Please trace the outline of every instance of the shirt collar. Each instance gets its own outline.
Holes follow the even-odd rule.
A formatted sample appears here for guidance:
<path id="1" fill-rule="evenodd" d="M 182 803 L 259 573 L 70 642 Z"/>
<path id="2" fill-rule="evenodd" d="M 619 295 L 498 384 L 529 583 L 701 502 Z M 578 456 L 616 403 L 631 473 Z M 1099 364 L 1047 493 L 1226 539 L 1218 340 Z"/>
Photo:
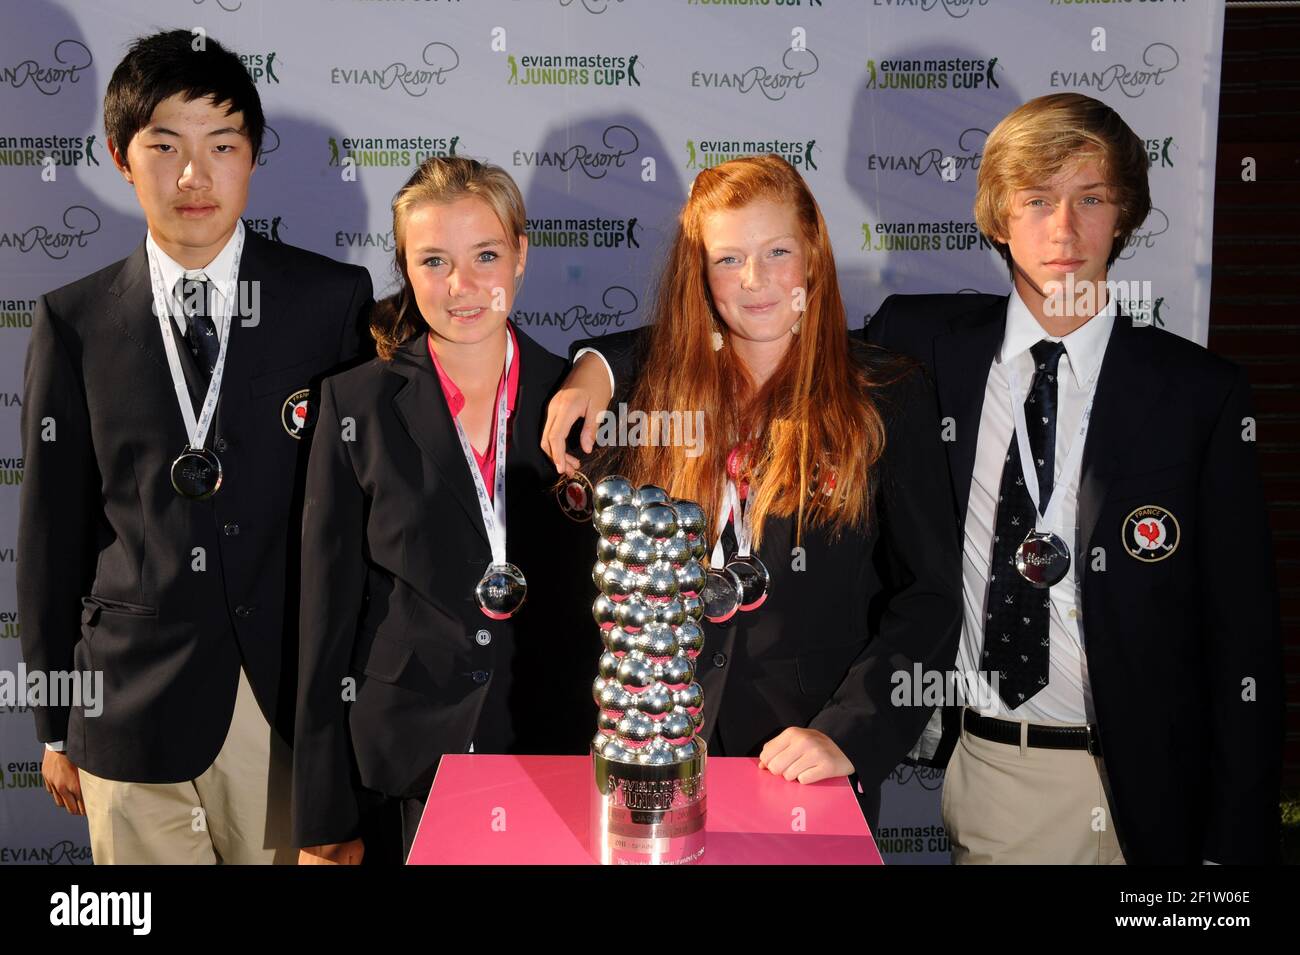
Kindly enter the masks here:
<path id="1" fill-rule="evenodd" d="M 228 289 L 232 288 L 235 280 L 234 269 L 236 238 L 242 236 L 244 226 L 240 219 L 235 230 L 217 255 L 206 265 L 199 269 L 187 269 L 168 255 L 156 242 L 151 232 L 147 234 L 146 243 L 147 252 L 158 264 L 165 290 L 169 295 L 186 272 L 196 273 L 202 271 L 212 283 L 218 295 L 224 297 Z"/>
<path id="2" fill-rule="evenodd" d="M 444 370 L 432 345 L 432 332 L 426 335 L 427 346 L 452 417 L 458 417 L 465 404 L 465 399 L 462 392 Z M 499 384 L 497 394 L 499 400 L 502 388 L 506 388 L 507 406 L 508 413 L 513 413 L 518 388 L 519 366 L 519 348 L 518 341 L 511 323 L 507 321 L 506 326 L 508 334 L 513 345 L 513 354 L 510 366 Z"/>
<path id="3" fill-rule="evenodd" d="M 1005 364 L 1026 352 L 1039 341 L 1045 339 L 1064 342 L 1070 370 L 1077 388 L 1084 390 L 1099 370 L 1117 313 L 1115 296 L 1110 295 L 1104 309 L 1087 322 L 1064 337 L 1047 335 L 1019 294 L 1018 289 L 1013 288 L 1008 300 L 1006 326 L 998 362 Z"/>

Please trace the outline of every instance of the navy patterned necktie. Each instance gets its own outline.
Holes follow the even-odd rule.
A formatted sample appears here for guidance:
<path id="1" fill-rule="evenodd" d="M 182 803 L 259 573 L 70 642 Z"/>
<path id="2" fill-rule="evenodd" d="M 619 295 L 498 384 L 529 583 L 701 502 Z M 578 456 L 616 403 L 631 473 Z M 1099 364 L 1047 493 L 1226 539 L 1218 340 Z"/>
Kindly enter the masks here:
<path id="1" fill-rule="evenodd" d="M 186 319 L 185 338 L 205 386 L 209 382 L 217 361 L 220 349 L 220 342 L 215 323 L 211 315 L 213 301 L 211 284 L 202 272 L 194 276 L 186 274 L 177 282 L 175 293 L 182 305 Z"/>
<path id="2" fill-rule="evenodd" d="M 1050 591 L 1033 588 L 1015 568 L 1015 554 L 1021 542 L 1035 526 L 1035 508 L 1025 484 L 1017 439 L 1013 432 L 1003 468 L 996 513 L 981 670 L 999 673 L 998 693 L 1009 710 L 1016 709 L 1048 684 L 1050 643 L 1049 628 Z M 1038 480 L 1040 505 L 1044 510 L 1052 492 L 1057 409 L 1057 372 L 1065 344 L 1043 340 L 1031 347 L 1036 369 L 1024 404 L 1028 442 Z"/>

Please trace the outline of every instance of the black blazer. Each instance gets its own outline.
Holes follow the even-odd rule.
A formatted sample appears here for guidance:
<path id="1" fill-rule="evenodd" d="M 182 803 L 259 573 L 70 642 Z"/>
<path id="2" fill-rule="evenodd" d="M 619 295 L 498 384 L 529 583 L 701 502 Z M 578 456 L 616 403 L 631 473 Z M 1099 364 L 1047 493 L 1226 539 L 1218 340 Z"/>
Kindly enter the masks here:
<path id="1" fill-rule="evenodd" d="M 281 424 L 287 397 L 356 354 L 372 291 L 368 271 L 246 233 L 239 280 L 260 282 L 260 313 L 256 327 L 234 318 L 218 413 L 207 442 L 224 464 L 224 483 L 212 500 L 197 502 L 179 497 L 170 484 L 170 465 L 187 441 L 155 315 L 144 243 L 128 258 L 40 298 L 26 360 L 22 433 L 26 470 L 20 501 L 18 592 L 24 658 L 29 669 L 104 671 L 103 712 L 88 719 L 82 706 L 35 708 L 39 740 L 65 739 L 71 761 L 100 777 L 160 784 L 194 778 L 207 769 L 222 745 L 232 716 L 241 662 L 266 718 L 291 739 L 294 612 L 293 554 L 296 550 L 295 476 L 305 465 L 305 444 Z"/>
<path id="2" fill-rule="evenodd" d="M 826 529 L 805 528 L 802 566 L 797 559 L 794 518 L 770 518 L 758 554 L 771 576 L 768 600 L 753 612 L 739 612 L 723 625 L 702 621 L 705 639 L 695 675 L 704 690 L 705 736 L 712 755 L 757 756 L 766 742 L 789 726 L 806 726 L 825 732 L 849 758 L 864 789 L 878 786 L 915 744 L 934 708 L 890 705 L 896 671 L 910 674 L 917 663 L 925 670 L 947 671 L 955 660 L 961 621 L 958 547 L 947 513 L 933 502 L 948 495 L 933 388 L 914 365 L 903 377 L 873 393 L 886 423 L 886 444 L 867 529 L 832 538 Z M 630 394 L 648 335 L 643 329 L 575 343 L 598 350 L 613 365 L 621 401 Z M 854 340 L 850 342 L 855 361 L 879 372 L 898 358 Z M 730 528 L 723 539 L 728 558 L 736 551 Z"/>
<path id="3" fill-rule="evenodd" d="M 1076 547 L 1081 578 L 1085 649 L 1099 734 L 1112 790 L 1117 834 L 1129 863 L 1275 862 L 1279 854 L 1278 809 L 1284 706 L 1278 601 L 1272 548 L 1253 439 L 1242 438 L 1253 417 L 1248 380 L 1240 368 L 1173 333 L 1135 325 L 1123 316 L 1117 319 L 1103 360 L 1082 462 Z M 1005 332 L 1006 295 L 913 295 L 888 297 L 866 328 L 868 340 L 914 357 L 931 369 L 937 382 L 941 415 L 954 418 L 956 440 L 948 444 L 952 512 L 959 534 L 964 525 L 988 370 Z M 1125 552 L 1121 536 L 1135 507 L 1162 506 L 1176 517 L 1182 539 L 1167 559 L 1142 563 Z M 951 751 L 953 720 L 949 720 L 940 766 Z"/>
<path id="4" fill-rule="evenodd" d="M 516 329 L 520 375 L 507 452 L 507 558 L 524 572 L 529 584 L 527 602 L 510 621 L 489 620 L 474 602 L 474 588 L 492 559 L 473 484 L 423 334 L 412 337 L 387 363 L 377 359 L 326 381 L 309 469 L 303 524 L 303 572 L 299 698 L 294 757 L 294 829 L 296 845 L 335 844 L 359 834 L 358 786 L 395 797 L 426 796 L 442 753 L 486 752 L 585 753 L 596 730 L 596 707 L 590 692 L 601 645 L 587 595 L 597 539 L 593 529 L 564 517 L 550 490 L 558 476 L 539 446 L 548 400 L 566 372 L 566 364 Z"/>

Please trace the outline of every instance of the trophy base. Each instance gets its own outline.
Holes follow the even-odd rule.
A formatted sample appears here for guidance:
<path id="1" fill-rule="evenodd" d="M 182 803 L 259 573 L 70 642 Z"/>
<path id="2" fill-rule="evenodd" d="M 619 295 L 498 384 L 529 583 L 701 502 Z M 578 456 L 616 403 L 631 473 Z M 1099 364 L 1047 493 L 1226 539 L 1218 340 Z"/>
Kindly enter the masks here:
<path id="1" fill-rule="evenodd" d="M 706 752 L 701 740 L 699 754 L 688 761 L 666 765 L 646 765 L 615 762 L 593 751 L 594 786 L 591 802 L 591 851 L 597 862 L 607 865 L 675 865 L 699 863 L 704 853 L 706 806 L 705 775 Z"/>

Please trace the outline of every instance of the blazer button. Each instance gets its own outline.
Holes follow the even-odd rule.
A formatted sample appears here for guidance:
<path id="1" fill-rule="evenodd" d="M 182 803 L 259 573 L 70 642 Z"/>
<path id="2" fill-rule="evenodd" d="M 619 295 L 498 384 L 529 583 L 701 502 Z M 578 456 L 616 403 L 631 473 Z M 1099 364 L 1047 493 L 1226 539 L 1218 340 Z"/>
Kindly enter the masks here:
<path id="1" fill-rule="evenodd" d="M 721 652 L 716 652 L 711 659 L 716 668 L 720 668 L 724 667 L 727 661 L 727 658 L 725 654 Z"/>
<path id="2" fill-rule="evenodd" d="M 234 522 L 229 522 L 224 525 L 223 530 L 226 536 L 237 536 L 240 532 L 239 524 Z"/>
<path id="3" fill-rule="evenodd" d="M 491 641 L 492 637 L 489 631 L 484 629 L 480 629 L 475 636 L 476 641 L 479 645 L 484 646 L 488 645 Z"/>
<path id="4" fill-rule="evenodd" d="M 489 678 L 489 671 L 483 670 L 476 670 L 472 672 L 471 677 L 474 683 L 481 685 L 486 683 Z"/>
<path id="5" fill-rule="evenodd" d="M 242 618 L 250 617 L 255 612 L 255 607 L 241 605 L 236 608 L 236 615 Z"/>

